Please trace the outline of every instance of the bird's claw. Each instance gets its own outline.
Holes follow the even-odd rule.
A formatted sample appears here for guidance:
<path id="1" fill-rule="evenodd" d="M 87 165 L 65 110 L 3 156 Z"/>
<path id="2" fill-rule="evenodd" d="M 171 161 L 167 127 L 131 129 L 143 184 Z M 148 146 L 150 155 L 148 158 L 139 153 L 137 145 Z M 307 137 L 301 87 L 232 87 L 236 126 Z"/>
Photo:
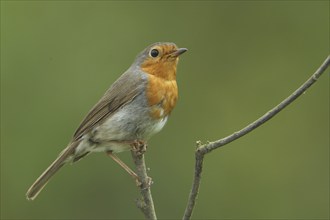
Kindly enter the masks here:
<path id="1" fill-rule="evenodd" d="M 145 153 L 147 149 L 147 145 L 144 141 L 140 140 L 136 140 L 131 144 L 132 146 L 132 150 L 138 154 L 136 155 L 140 155 L 139 156 L 144 154 Z"/>

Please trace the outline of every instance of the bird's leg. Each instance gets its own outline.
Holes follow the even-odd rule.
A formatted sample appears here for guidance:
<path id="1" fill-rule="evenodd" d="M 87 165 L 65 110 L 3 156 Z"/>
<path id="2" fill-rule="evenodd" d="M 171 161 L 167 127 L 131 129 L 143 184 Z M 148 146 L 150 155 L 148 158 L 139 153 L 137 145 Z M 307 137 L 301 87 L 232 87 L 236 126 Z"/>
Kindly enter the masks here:
<path id="1" fill-rule="evenodd" d="M 134 171 L 121 160 L 114 154 L 113 155 L 112 151 L 106 151 L 107 155 L 110 157 L 117 163 L 131 176 L 135 179 L 137 186 L 141 186 L 141 184 L 142 184 L 137 175 Z M 145 142 L 141 140 L 135 140 L 133 141 L 126 141 L 124 142 L 132 146 L 132 151 L 133 151 L 139 155 L 143 155 L 146 151 L 147 146 Z M 148 177 L 148 181 L 147 185 L 150 186 L 152 183 L 152 181 L 150 177 Z M 120 143 L 125 143 L 122 141 L 120 141 Z"/>
<path id="2" fill-rule="evenodd" d="M 113 155 L 112 151 L 108 151 L 106 152 L 109 157 L 110 157 L 118 164 L 130 175 L 138 182 L 138 177 L 136 173 L 121 160 L 114 154 Z"/>

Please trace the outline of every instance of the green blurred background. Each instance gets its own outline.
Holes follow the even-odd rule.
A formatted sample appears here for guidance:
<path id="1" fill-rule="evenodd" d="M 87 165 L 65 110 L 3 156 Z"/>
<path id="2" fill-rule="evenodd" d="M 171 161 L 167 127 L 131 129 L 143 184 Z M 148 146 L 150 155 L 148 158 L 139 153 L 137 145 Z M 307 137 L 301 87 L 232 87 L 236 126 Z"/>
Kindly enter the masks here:
<path id="1" fill-rule="evenodd" d="M 71 166 L 67 166 L 59 172 L 34 202 L 28 202 L 25 198 L 25 191 L 67 144 L 80 121 L 114 80 L 129 67 L 137 54 L 149 44 L 159 41 L 174 41 L 178 46 L 190 48 L 180 61 L 177 75 L 180 93 L 179 102 L 164 130 L 150 140 L 146 160 L 154 182 L 152 189 L 158 218 L 181 218 L 185 207 L 193 176 L 195 142 L 219 139 L 241 128 L 256 119 L 291 93 L 307 79 L 323 61 L 329 52 L 329 1 L 180 1 L 146 2 L 126 1 L 1 1 L 1 219 L 113 219 L 144 218 L 133 202 L 139 195 L 133 181 L 120 167 L 102 153 L 94 154 Z M 266 124 L 252 133 L 206 156 L 201 188 L 194 215 L 196 219 L 246 218 L 251 219 L 261 218 L 312 219 L 329 217 L 329 70 L 307 93 Z M 130 152 L 120 154 L 122 159 L 132 166 Z"/>

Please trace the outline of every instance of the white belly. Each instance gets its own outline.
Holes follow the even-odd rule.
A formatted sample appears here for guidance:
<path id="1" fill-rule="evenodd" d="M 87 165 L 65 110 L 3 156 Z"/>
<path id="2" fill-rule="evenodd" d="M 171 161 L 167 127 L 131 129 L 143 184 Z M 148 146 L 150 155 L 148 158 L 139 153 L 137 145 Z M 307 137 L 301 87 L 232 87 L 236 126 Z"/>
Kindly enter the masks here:
<path id="1" fill-rule="evenodd" d="M 87 152 L 102 152 L 111 151 L 115 153 L 126 151 L 131 149 L 131 145 L 134 141 L 139 140 L 146 142 L 151 136 L 159 132 L 165 125 L 168 117 L 158 120 L 146 120 L 142 123 L 138 124 L 139 123 L 126 122 L 121 113 L 119 113 L 114 115 L 102 124 L 91 131 L 90 133 L 83 136 L 81 143 L 78 146 L 75 151 L 76 155 L 81 155 Z"/>

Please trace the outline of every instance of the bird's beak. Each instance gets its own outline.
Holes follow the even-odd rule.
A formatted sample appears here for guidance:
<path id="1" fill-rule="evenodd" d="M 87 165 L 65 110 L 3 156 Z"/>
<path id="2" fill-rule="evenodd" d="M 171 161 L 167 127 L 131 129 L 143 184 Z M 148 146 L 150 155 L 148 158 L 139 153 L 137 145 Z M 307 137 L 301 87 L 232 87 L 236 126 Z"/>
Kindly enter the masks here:
<path id="1" fill-rule="evenodd" d="M 177 57 L 182 54 L 188 50 L 187 48 L 180 48 L 171 53 L 171 57 Z"/>

